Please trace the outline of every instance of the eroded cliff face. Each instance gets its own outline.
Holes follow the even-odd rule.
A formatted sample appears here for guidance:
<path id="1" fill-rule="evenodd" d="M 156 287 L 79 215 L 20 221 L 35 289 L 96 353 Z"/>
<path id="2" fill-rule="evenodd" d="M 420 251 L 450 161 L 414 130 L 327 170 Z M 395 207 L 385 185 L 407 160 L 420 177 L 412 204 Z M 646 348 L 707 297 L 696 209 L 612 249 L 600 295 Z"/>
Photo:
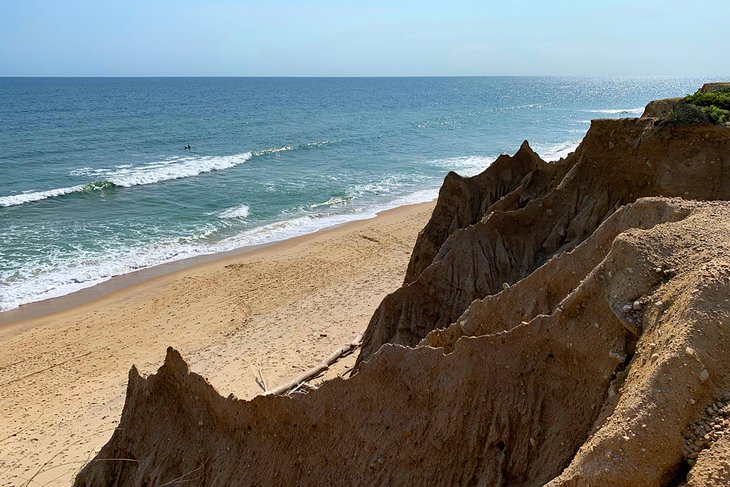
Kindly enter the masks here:
<path id="1" fill-rule="evenodd" d="M 368 359 L 386 342 L 414 346 L 432 330 L 445 327 L 456 320 L 473 301 L 493 294 L 527 276 L 553 256 L 573 248 L 594 232 L 601 223 L 621 206 L 646 196 L 682 197 L 700 200 L 730 199 L 730 130 L 709 125 L 672 125 L 653 118 L 617 120 L 595 120 L 578 149 L 551 171 L 544 170 L 538 161 L 532 173 L 541 184 L 519 186 L 496 200 L 486 199 L 487 208 L 462 219 L 451 218 L 450 228 L 463 223 L 444 239 L 444 207 L 453 207 L 452 184 L 445 185 L 440 194 L 433 218 L 417 241 L 409 269 L 414 269 L 415 256 L 421 264 L 432 252 L 432 242 L 444 241 L 432 262 L 419 273 L 411 272 L 404 286 L 384 299 L 369 323 L 358 363 Z M 503 171 L 501 167 L 490 166 L 480 177 L 484 180 L 496 180 L 486 176 Z"/>
<path id="2" fill-rule="evenodd" d="M 465 178 L 453 172 L 448 173 L 439 192 L 438 202 L 428 223 L 419 235 L 408 266 L 405 278 L 405 285 L 416 280 L 423 270 L 429 266 L 447 238 L 456 231 L 478 222 L 494 209 L 495 203 L 510 196 L 510 207 L 520 208 L 532 199 L 545 193 L 551 181 L 559 178 L 553 177 L 562 170 L 563 164 L 547 164 L 530 147 L 526 140 L 514 156 L 502 155 L 488 169 L 475 177 Z"/>
<path id="3" fill-rule="evenodd" d="M 526 279 L 493 297 L 473 304 L 456 326 L 479 336 L 441 335 L 430 346 L 411 349 L 388 344 L 352 379 L 331 381 L 301 398 L 262 396 L 248 402 L 220 396 L 203 378 L 190 372 L 176 351 L 171 350 L 158 374 L 142 379 L 133 368 L 120 427 L 96 458 L 79 474 L 77 485 L 158 485 L 180 477 L 205 485 L 285 484 L 472 483 L 491 485 L 660 485 L 682 474 L 686 456 L 684 433 L 704 414 L 706 407 L 730 390 L 730 364 L 725 358 L 730 345 L 728 296 L 730 276 L 730 207 L 726 204 L 684 202 L 680 200 L 643 199 L 614 213 L 594 234 L 573 251 L 552 259 L 540 272 L 553 283 L 551 301 L 538 306 L 533 301 L 544 292 L 545 279 Z M 696 461 L 699 467 L 724 451 L 719 443 L 701 451 Z M 489 317 L 511 317 L 509 322 L 490 326 Z M 133 459 L 137 462 L 108 461 L 104 458 Z"/>
<path id="4" fill-rule="evenodd" d="M 121 423 L 106 446 L 79 474 L 75 485 L 250 485 L 474 484 L 479 485 L 728 485 L 730 481 L 730 360 L 730 203 L 715 200 L 729 199 L 730 128 L 708 126 L 669 126 L 652 119 L 596 121 L 576 153 L 555 165 L 539 161 L 527 145 L 473 181 L 448 176 L 432 221 L 420 236 L 404 287 L 388 297 L 374 315 L 359 372 L 349 379 L 328 381 L 316 391 L 292 397 L 260 396 L 249 402 L 221 396 L 200 376 L 189 371 L 179 354 L 171 349 L 158 373 L 142 379 L 133 367 Z M 508 174 L 502 172 L 511 162 L 519 166 Z"/>

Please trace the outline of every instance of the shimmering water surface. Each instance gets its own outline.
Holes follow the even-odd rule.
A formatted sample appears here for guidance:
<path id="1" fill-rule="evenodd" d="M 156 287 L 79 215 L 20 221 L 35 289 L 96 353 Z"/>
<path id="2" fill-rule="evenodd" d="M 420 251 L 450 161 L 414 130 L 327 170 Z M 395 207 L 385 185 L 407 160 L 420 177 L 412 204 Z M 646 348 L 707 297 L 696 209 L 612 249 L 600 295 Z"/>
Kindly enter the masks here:
<path id="1" fill-rule="evenodd" d="M 514 152 L 525 138 L 542 157 L 553 160 L 573 150 L 589 127 L 590 118 L 638 117 L 648 100 L 691 93 L 703 80 L 668 78 L 617 79 L 488 77 L 484 78 L 21 78 L 0 78 L 0 310 L 12 309 L 21 304 L 62 295 L 130 271 L 178 259 L 287 238 L 355 219 L 370 217 L 381 209 L 433 199 L 448 170 L 471 176 L 486 168 L 501 152 Z"/>

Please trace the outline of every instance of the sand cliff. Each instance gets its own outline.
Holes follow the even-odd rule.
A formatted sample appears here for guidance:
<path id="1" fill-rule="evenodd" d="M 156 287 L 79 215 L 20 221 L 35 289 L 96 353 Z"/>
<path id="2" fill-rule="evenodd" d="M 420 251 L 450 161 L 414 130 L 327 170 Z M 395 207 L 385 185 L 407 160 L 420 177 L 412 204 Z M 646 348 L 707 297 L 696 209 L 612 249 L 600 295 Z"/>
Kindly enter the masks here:
<path id="1" fill-rule="evenodd" d="M 414 247 L 403 288 L 386 297 L 370 320 L 354 377 L 326 382 L 317 391 L 291 396 L 259 396 L 249 402 L 222 396 L 202 377 L 191 372 L 178 353 L 170 348 L 159 372 L 144 379 L 132 368 L 121 422 L 109 442 L 76 478 L 76 485 L 159 485 L 183 481 L 193 485 L 305 484 L 644 485 L 727 485 L 730 480 L 730 363 L 726 359 L 730 344 L 730 205 L 724 201 L 730 199 L 730 127 L 670 124 L 652 117 L 637 119 L 595 121 L 576 152 L 555 164 L 544 163 L 525 143 L 513 157 L 503 156 L 482 174 L 468 179 L 448 174 L 432 217 Z"/>

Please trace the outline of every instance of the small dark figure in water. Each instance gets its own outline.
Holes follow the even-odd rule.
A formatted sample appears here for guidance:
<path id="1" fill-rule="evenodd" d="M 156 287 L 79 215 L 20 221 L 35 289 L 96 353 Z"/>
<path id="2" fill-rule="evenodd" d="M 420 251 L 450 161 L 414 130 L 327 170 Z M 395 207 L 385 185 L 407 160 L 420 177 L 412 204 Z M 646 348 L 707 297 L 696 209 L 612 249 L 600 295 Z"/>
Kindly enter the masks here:
<path id="1" fill-rule="evenodd" d="M 189 144 L 186 146 L 184 146 L 184 149 L 189 150 L 191 149 L 191 147 Z"/>

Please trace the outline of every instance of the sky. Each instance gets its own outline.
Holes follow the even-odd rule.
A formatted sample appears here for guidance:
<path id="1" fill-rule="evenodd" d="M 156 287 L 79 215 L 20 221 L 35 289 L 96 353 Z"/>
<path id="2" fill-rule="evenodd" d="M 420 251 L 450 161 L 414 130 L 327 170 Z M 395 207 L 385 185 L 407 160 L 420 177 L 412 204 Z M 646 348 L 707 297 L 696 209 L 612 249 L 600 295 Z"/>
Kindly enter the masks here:
<path id="1" fill-rule="evenodd" d="M 551 0 L 451 1 L 247 0 L 0 0 L 0 76 L 467 76 L 471 75 L 686 76 L 709 76 L 727 73 L 730 65 L 730 38 L 725 27 L 730 15 L 730 0 L 707 0 L 692 2 L 685 0 Z"/>

